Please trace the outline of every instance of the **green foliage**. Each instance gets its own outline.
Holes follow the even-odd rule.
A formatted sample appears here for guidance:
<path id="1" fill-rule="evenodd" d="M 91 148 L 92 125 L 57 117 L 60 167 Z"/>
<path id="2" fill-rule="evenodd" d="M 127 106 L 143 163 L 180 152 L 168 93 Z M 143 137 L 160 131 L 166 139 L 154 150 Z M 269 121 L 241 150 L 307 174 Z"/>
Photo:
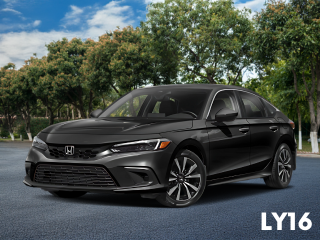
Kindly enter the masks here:
<path id="1" fill-rule="evenodd" d="M 101 91 L 110 93 L 113 90 L 120 96 L 134 89 L 150 83 L 155 84 L 160 84 L 163 70 L 159 65 L 161 64 L 160 57 L 152 49 L 150 43 L 147 39 L 148 35 L 142 32 L 140 28 L 135 29 L 129 26 L 122 29 L 116 29 L 115 31 L 102 35 L 97 43 L 89 48 L 86 55 L 87 59 L 82 67 L 82 72 L 90 82 L 90 88 L 96 92 Z M 165 82 L 170 84 L 170 81 Z M 173 77 L 175 76 L 173 72 Z"/>
<path id="2" fill-rule="evenodd" d="M 182 73 L 186 73 L 191 75 L 191 79 L 198 78 L 206 79 L 210 83 L 219 83 L 219 79 L 226 78 L 229 83 L 235 83 L 241 74 L 242 69 L 249 66 L 252 61 L 252 53 L 251 48 L 247 41 L 252 30 L 252 24 L 248 17 L 250 10 L 246 9 L 240 10 L 236 9 L 232 1 L 228 0 L 209 1 L 205 0 L 167 0 L 163 3 L 156 3 L 149 6 L 146 23 L 143 25 L 151 34 L 153 42 L 157 42 L 160 47 L 167 46 L 176 56 L 180 61 L 180 65 Z"/>

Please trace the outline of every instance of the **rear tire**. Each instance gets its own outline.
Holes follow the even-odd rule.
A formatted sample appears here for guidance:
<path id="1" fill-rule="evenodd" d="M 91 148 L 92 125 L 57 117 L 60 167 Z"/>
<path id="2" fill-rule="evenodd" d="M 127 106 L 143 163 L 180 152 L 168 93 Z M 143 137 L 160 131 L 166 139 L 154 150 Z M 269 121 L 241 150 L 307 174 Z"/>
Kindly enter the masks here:
<path id="1" fill-rule="evenodd" d="M 272 170 L 272 174 L 269 176 L 264 178 L 266 185 L 272 188 L 277 188 L 279 189 L 286 188 L 289 184 L 291 180 L 292 174 L 292 154 L 290 149 L 287 144 L 283 143 L 279 146 L 279 147 L 275 155 Z"/>
<path id="2" fill-rule="evenodd" d="M 49 193 L 50 193 L 56 197 L 65 198 L 77 198 L 82 196 L 86 194 L 88 192 L 82 191 L 49 191 Z"/>
<path id="3" fill-rule="evenodd" d="M 196 154 L 189 150 L 180 150 L 176 155 L 172 164 L 169 168 L 168 181 L 168 190 L 164 193 L 160 193 L 156 199 L 159 203 L 165 206 L 170 207 L 186 207 L 191 205 L 198 201 L 202 195 L 204 191 L 206 184 L 206 170 L 204 165 L 201 160 Z"/>

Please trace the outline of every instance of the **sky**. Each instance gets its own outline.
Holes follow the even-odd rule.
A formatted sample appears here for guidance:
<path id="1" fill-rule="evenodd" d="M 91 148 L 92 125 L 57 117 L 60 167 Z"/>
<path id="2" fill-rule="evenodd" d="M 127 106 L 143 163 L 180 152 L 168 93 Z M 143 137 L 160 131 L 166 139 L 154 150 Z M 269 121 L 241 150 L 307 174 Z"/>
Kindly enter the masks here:
<path id="1" fill-rule="evenodd" d="M 79 0 L 0 0 L 0 68 L 10 62 L 14 63 L 18 69 L 23 65 L 25 60 L 30 58 L 35 52 L 39 58 L 47 54 L 45 45 L 51 42 L 60 40 L 64 37 L 70 39 L 77 37 L 84 39 L 89 38 L 97 40 L 100 35 L 113 30 L 118 26 L 121 28 L 130 25 L 134 27 L 139 26 L 141 21 L 146 20 L 147 5 L 151 3 L 164 0 L 93 0 L 89 1 Z M 265 0 L 235 0 L 235 6 L 240 9 L 244 7 L 251 9 L 253 13 L 262 9 Z"/>

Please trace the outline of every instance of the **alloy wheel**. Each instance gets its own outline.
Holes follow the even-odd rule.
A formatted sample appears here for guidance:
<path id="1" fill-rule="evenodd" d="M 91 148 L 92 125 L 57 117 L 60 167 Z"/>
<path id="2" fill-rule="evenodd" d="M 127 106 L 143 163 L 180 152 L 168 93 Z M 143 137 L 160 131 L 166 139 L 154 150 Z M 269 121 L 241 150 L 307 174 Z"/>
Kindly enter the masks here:
<path id="1" fill-rule="evenodd" d="M 201 175 L 197 165 L 193 160 L 187 157 L 179 157 L 175 158 L 171 168 L 169 180 L 169 185 L 167 193 L 171 199 L 178 201 L 187 201 L 196 196 L 198 193 L 202 183 Z"/>
<path id="2" fill-rule="evenodd" d="M 291 165 L 289 164 L 291 159 L 290 155 L 288 150 L 284 148 L 285 149 L 282 149 L 279 155 L 278 168 L 279 177 L 281 181 L 285 183 L 286 182 L 290 179 L 291 175 Z"/>

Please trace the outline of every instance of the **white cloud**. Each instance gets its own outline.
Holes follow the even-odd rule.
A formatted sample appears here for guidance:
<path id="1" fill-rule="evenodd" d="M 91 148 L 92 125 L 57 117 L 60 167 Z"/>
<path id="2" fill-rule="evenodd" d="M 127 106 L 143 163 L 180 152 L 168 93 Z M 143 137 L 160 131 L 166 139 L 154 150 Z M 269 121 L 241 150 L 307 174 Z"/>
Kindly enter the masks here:
<path id="1" fill-rule="evenodd" d="M 74 31 L 66 31 L 68 30 L 58 31 L 42 32 L 35 30 L 29 32 L 25 31 L 21 32 L 13 32 L 0 34 L 0 68 L 10 62 L 15 63 L 17 68 L 19 68 L 23 65 L 25 60 L 29 59 L 35 52 L 39 58 L 47 54 L 47 51 L 45 45 L 53 41 L 61 40 L 64 37 L 70 40 L 75 37 L 83 39 L 89 38 L 96 39 L 107 31 L 116 29 L 117 25 L 121 28 L 130 25 L 134 24 L 132 9 L 128 6 L 120 6 L 119 2 L 112 1 L 99 9 L 85 8 L 79 8 L 75 6 L 71 6 L 71 12 L 66 14 L 63 20 L 66 24 L 67 16 L 70 16 L 70 20 L 74 19 L 78 17 L 85 20 L 81 23 L 81 29 Z M 36 20 L 31 24 L 33 28 L 37 26 L 42 22 L 40 20 Z M 5 26 L 0 26 L 0 31 L 3 31 Z M 30 26 L 29 23 L 23 27 Z"/>
<path id="2" fill-rule="evenodd" d="M 235 3 L 235 7 L 239 9 L 243 9 L 244 7 L 252 10 L 252 12 L 250 16 L 252 18 L 255 14 L 255 12 L 260 11 L 261 11 L 262 7 L 263 9 L 264 7 L 265 0 L 255 0 L 244 2 L 246 3 L 239 2 L 239 0 L 236 0 Z"/>
<path id="3" fill-rule="evenodd" d="M 65 17 L 61 20 L 64 22 L 65 22 L 64 27 L 65 27 L 69 25 L 76 25 L 80 23 L 81 17 L 80 19 L 82 12 L 83 14 L 84 10 L 74 5 L 71 5 L 70 8 L 71 8 L 71 12 L 66 13 Z"/>
<path id="4" fill-rule="evenodd" d="M 147 4 L 159 2 L 163 2 L 166 0 L 144 0 L 145 4 Z"/>
<path id="5" fill-rule="evenodd" d="M 8 12 L 12 12 L 16 14 L 20 14 L 22 13 L 18 11 L 10 8 L 3 8 L 5 9 L 1 9 L 0 11 Z"/>
<path id="6" fill-rule="evenodd" d="M 36 27 L 40 25 L 41 24 L 41 20 L 35 20 L 32 25 L 34 26 L 32 27 Z"/>
<path id="7" fill-rule="evenodd" d="M 16 64 L 17 68 L 19 68 L 24 64 L 24 60 L 29 59 L 33 53 L 37 53 L 38 57 L 42 57 L 42 56 L 47 54 L 47 51 L 45 45 L 55 40 L 63 39 L 61 38 L 66 37 L 70 39 L 77 36 L 80 37 L 80 34 L 57 31 L 45 32 L 40 32 L 36 30 L 30 32 L 13 32 L 0 35 L 0 65 L 1 67 L 5 65 L 9 62 L 12 62 Z"/>
<path id="8" fill-rule="evenodd" d="M 114 30 L 118 26 L 122 28 L 129 25 L 133 25 L 134 21 L 129 18 L 134 16 L 129 6 L 120 6 L 118 2 L 112 1 L 104 6 L 101 10 L 96 11 L 94 15 L 88 19 L 87 23 L 88 25 L 87 36 L 98 36 L 110 30 Z"/>

